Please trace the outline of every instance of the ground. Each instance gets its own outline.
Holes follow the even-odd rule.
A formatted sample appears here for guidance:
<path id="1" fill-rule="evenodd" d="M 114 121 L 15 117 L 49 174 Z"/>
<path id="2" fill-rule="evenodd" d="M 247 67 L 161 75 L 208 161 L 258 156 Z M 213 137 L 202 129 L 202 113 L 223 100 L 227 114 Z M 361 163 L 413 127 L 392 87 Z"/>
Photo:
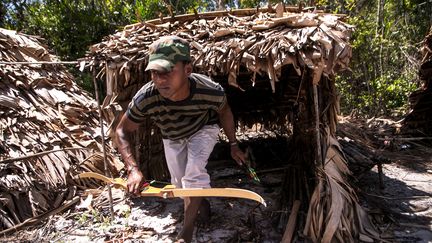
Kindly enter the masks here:
<path id="1" fill-rule="evenodd" d="M 349 131 L 345 133 L 337 133 L 350 136 L 356 144 L 361 144 L 363 148 L 363 155 L 372 154 L 369 158 L 374 158 L 382 163 L 382 169 L 381 180 L 378 166 L 374 166 L 363 173 L 358 173 L 353 184 L 356 189 L 361 203 L 369 212 L 373 221 L 380 231 L 382 239 L 391 242 L 432 242 L 432 140 L 417 140 L 409 138 L 409 133 L 401 127 L 401 119 L 394 119 L 375 118 L 366 120 L 350 118 L 346 122 L 340 121 L 337 131 Z"/>
<path id="2" fill-rule="evenodd" d="M 386 159 L 382 168 L 383 172 L 381 182 L 377 165 L 359 175 L 353 182 L 359 197 L 360 202 L 369 212 L 372 220 L 381 233 L 382 242 L 432 242 L 432 153 L 430 144 L 411 142 L 390 141 L 391 146 L 377 147 L 374 152 Z M 115 200 L 116 215 L 114 221 L 110 223 L 108 206 L 101 210 L 89 210 L 89 206 L 83 203 L 81 209 L 75 209 L 52 217 L 41 226 L 3 238 L 4 240 L 61 241 L 86 242 L 129 242 L 133 241 L 148 242 L 173 242 L 182 224 L 182 199 L 140 198 L 130 198 L 126 200 Z M 262 168 L 257 160 L 258 175 L 265 187 L 253 181 L 242 168 L 238 168 L 232 160 L 211 160 L 208 170 L 211 175 L 213 187 L 234 187 L 248 189 L 259 193 L 267 202 L 268 206 L 264 207 L 253 201 L 241 199 L 211 198 L 212 216 L 210 224 L 198 226 L 194 236 L 194 242 L 280 242 L 284 231 L 283 227 L 278 227 L 278 214 L 288 214 L 277 209 L 276 205 L 279 199 L 279 193 L 284 171 L 276 169 L 272 170 Z M 349 128 L 351 134 L 362 133 L 378 134 L 376 127 L 366 132 L 368 121 L 355 121 Z M 372 136 L 376 143 L 389 145 L 389 143 L 378 140 L 379 136 Z M 114 190 L 114 198 L 121 198 L 122 191 Z M 99 200 L 103 202 L 102 196 L 93 200 L 94 204 Z M 295 241 L 302 242 L 299 237 Z"/>
<path id="3" fill-rule="evenodd" d="M 410 148 L 402 151 L 394 152 L 393 155 L 388 154 L 389 158 L 393 158 L 390 163 L 383 165 L 383 187 L 380 186 L 379 178 L 376 166 L 359 181 L 362 199 L 368 206 L 375 217 L 377 224 L 384 233 L 383 237 L 388 239 L 391 242 L 432 242 L 432 153 L 423 153 L 417 154 L 419 151 L 414 148 Z"/>

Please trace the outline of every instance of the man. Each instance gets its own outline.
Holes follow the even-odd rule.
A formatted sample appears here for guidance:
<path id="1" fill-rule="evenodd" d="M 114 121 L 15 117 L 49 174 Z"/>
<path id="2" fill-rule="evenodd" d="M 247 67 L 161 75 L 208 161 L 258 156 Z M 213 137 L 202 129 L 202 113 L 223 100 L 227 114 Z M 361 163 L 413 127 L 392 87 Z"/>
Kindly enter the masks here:
<path id="1" fill-rule="evenodd" d="M 145 180 L 137 162 L 133 157 L 130 138 L 145 118 L 150 117 L 161 130 L 166 158 L 172 184 L 180 188 L 210 188 L 210 178 L 205 168 L 208 158 L 216 143 L 221 125 L 230 142 L 232 158 L 239 164 L 245 162 L 245 155 L 238 147 L 235 135 L 235 127 L 232 113 L 227 101 L 223 88 L 208 77 L 203 75 L 192 73 L 189 42 L 175 36 L 168 36 L 155 41 L 149 48 L 149 62 L 146 70 L 151 72 L 152 81 L 146 84 L 139 90 L 130 103 L 116 130 L 118 147 L 126 166 L 128 173 L 128 191 L 135 194 L 139 192 Z M 195 221 L 198 214 L 209 214 L 210 206 L 206 199 L 194 197 L 184 199 L 184 225 L 177 239 L 191 242 Z"/>

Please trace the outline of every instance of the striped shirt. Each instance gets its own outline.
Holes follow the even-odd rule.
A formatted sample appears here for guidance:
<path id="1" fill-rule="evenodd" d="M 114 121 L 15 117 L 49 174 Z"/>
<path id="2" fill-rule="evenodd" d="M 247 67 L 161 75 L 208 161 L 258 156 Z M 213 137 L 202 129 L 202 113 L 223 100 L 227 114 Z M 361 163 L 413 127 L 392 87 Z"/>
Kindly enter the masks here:
<path id="1" fill-rule="evenodd" d="M 172 101 L 161 96 L 152 81 L 144 85 L 133 98 L 129 105 L 126 113 L 128 118 L 137 123 L 141 122 L 148 117 L 154 121 L 156 125 L 160 128 L 163 138 L 167 139 L 176 140 L 188 137 L 195 133 L 205 125 L 215 124 L 219 123 L 219 118 L 217 112 L 226 104 L 226 96 L 222 87 L 218 84 L 214 82 L 208 77 L 200 74 L 193 73 L 189 76 L 190 86 L 190 93 L 189 97 L 181 101 Z"/>

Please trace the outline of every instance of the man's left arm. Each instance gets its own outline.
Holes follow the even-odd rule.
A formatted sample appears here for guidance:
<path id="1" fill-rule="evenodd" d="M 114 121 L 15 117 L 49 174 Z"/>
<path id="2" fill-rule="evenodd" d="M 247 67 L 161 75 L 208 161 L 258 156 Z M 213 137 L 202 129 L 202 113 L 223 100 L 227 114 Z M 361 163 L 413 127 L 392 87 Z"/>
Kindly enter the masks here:
<path id="1" fill-rule="evenodd" d="M 231 153 L 232 158 L 240 165 L 245 162 L 246 158 L 246 156 L 243 152 L 239 147 L 236 139 L 235 132 L 235 127 L 233 115 L 229 106 L 227 102 L 225 102 L 224 106 L 218 111 L 219 119 L 222 127 L 229 140 Z"/>

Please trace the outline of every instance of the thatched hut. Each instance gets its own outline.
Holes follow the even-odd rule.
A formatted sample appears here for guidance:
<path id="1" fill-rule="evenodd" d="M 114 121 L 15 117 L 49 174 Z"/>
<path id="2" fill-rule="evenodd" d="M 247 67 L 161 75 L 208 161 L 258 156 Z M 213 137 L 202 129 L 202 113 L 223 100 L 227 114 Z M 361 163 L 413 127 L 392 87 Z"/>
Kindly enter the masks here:
<path id="1" fill-rule="evenodd" d="M 409 99 L 411 110 L 405 118 L 403 122 L 402 132 L 407 133 L 411 135 L 423 137 L 428 137 L 432 136 L 432 105 L 431 107 L 432 94 L 432 27 L 429 33 L 422 42 L 423 46 L 421 48 L 421 56 L 419 74 L 422 83 L 421 87 L 410 95 Z"/>
<path id="2" fill-rule="evenodd" d="M 307 211 L 307 215 L 298 226 L 309 239 L 315 242 L 370 240 L 378 236 L 361 208 L 347 179 L 350 173 L 340 147 L 335 137 L 339 101 L 335 86 L 334 73 L 347 68 L 351 55 L 351 47 L 349 42 L 353 27 L 343 22 L 343 16 L 328 14 L 317 11 L 313 12 L 302 11 L 296 7 L 289 7 L 280 4 L 264 9 L 249 9 L 215 12 L 168 17 L 126 26 L 123 30 L 109 36 L 102 42 L 91 47 L 86 61 L 88 66 L 97 69 L 97 77 L 106 86 L 106 97 L 103 103 L 104 116 L 114 128 L 136 91 L 144 84 L 150 81 L 150 75 L 144 72 L 148 59 L 148 45 L 163 35 L 177 35 L 191 41 L 194 71 L 209 75 L 226 89 L 230 105 L 239 126 L 265 128 L 291 135 L 288 150 L 294 151 L 285 163 L 290 167 L 286 170 L 284 186 L 281 195 L 281 207 L 289 212 L 296 201 L 301 203 L 301 210 Z M 160 134 L 149 120 L 135 136 L 135 155 L 149 178 L 161 179 L 168 176 L 165 164 Z"/>
<path id="3" fill-rule="evenodd" d="M 76 184 L 71 180 L 73 176 L 82 171 L 93 171 L 104 173 L 104 161 L 102 151 L 102 140 L 97 103 L 88 93 L 84 91 L 74 82 L 74 78 L 63 65 L 58 64 L 59 59 L 50 53 L 38 37 L 26 35 L 9 30 L 0 29 L 0 129 L 1 133 L 0 150 L 0 230 L 8 228 L 12 229 L 18 224 L 30 218 L 39 216 L 61 206 L 64 201 L 72 199 L 76 193 L 76 186 L 83 189 L 90 185 Z M 110 171 L 115 175 L 122 167 L 122 163 L 109 152 L 107 158 Z M 112 150 L 111 146 L 107 146 L 107 151 Z"/>

